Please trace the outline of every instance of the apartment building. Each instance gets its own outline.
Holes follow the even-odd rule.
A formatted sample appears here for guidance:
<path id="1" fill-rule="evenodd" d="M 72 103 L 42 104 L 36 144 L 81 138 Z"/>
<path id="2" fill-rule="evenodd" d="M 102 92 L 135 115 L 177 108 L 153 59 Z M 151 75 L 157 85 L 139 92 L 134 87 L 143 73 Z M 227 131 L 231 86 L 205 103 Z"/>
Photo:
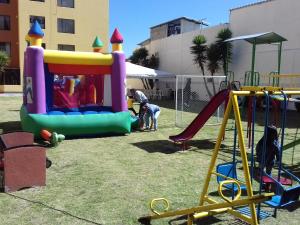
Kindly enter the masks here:
<path id="1" fill-rule="evenodd" d="M 36 20 L 39 22 L 45 34 L 42 46 L 47 49 L 52 49 L 76 51 L 92 51 L 92 44 L 97 35 L 104 44 L 103 51 L 107 51 L 109 42 L 108 31 L 109 33 L 109 0 L 17 0 L 0 0 L 0 51 L 5 51 L 10 57 L 10 63 L 9 67 L 4 74 L 0 75 L 0 92 L 22 92 L 22 76 L 24 56 L 24 51 L 27 45 L 25 38 L 32 23 Z"/>

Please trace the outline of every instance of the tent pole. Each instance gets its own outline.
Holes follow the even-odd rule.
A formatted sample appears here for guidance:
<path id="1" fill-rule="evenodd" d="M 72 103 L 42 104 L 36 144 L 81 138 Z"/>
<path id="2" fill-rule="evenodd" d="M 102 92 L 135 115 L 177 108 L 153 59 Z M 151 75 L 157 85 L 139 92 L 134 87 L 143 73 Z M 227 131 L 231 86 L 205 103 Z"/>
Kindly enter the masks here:
<path id="1" fill-rule="evenodd" d="M 256 45 L 256 40 L 255 38 L 252 46 L 252 56 L 251 71 L 251 86 L 255 85 L 254 84 L 254 75 L 255 65 L 255 61 Z"/>
<path id="2" fill-rule="evenodd" d="M 278 49 L 278 67 L 277 69 L 279 76 L 281 72 L 281 62 L 282 48 L 282 40 L 279 44 Z M 279 83 L 280 79 L 279 77 L 277 81 L 277 85 L 279 88 Z"/>

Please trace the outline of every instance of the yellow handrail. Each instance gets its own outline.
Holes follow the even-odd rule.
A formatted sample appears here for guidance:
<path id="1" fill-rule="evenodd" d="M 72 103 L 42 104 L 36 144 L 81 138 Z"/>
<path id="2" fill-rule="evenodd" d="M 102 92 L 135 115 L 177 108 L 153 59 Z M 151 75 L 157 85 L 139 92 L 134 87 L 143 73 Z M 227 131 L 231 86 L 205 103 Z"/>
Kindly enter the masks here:
<path id="1" fill-rule="evenodd" d="M 169 210 L 169 201 L 167 199 L 163 198 L 156 198 L 158 199 L 153 199 L 150 203 L 150 208 L 153 213 L 157 215 L 161 215 L 162 212 L 158 212 L 158 211 L 154 209 L 156 204 L 159 202 L 163 202 L 164 206 L 165 204 L 165 209 L 164 207 L 163 212 L 165 212 Z"/>
<path id="2" fill-rule="evenodd" d="M 230 203 L 232 203 L 232 201 L 238 200 L 240 198 L 241 194 L 241 189 L 240 185 L 237 181 L 233 180 L 223 180 L 225 181 L 221 181 L 218 187 L 218 192 L 221 197 L 226 201 Z M 225 196 L 224 195 L 222 191 L 222 187 L 228 184 L 234 184 L 232 185 L 236 184 L 238 188 L 238 191 L 233 200 L 230 199 Z"/>

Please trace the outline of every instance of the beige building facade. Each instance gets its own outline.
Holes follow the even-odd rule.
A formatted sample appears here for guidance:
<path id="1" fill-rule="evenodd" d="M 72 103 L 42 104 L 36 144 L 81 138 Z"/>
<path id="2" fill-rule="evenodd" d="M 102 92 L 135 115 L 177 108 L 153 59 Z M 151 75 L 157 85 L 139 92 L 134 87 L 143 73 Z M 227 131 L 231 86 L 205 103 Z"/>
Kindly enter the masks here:
<path id="1" fill-rule="evenodd" d="M 43 41 L 43 46 L 47 49 L 53 49 L 77 51 L 92 51 L 92 45 L 96 35 L 100 38 L 104 45 L 103 50 L 104 52 L 108 51 L 109 39 L 108 35 L 109 31 L 109 0 L 27 0 L 10 0 L 7 6 L 13 2 L 17 2 L 14 7 L 18 7 L 18 13 L 16 16 L 18 19 L 18 39 L 17 43 L 10 43 L 12 44 L 19 45 L 19 58 L 20 78 L 19 83 L 14 85 L 4 84 L 0 84 L 0 92 L 18 92 L 22 91 L 22 72 L 24 57 L 23 53 L 27 45 L 25 37 L 28 32 L 30 27 L 34 20 L 38 20 L 45 34 Z"/>
<path id="2" fill-rule="evenodd" d="M 298 28 L 300 21 L 300 13 L 299 15 L 300 4 L 300 0 L 267 0 L 229 10 L 229 23 L 208 27 L 201 27 L 191 31 L 158 39 L 152 40 L 150 39 L 140 44 L 149 50 L 149 55 L 157 53 L 160 61 L 159 69 L 178 74 L 182 74 L 197 75 L 201 74 L 198 66 L 193 63 L 193 55 L 189 52 L 192 45 L 192 41 L 195 36 L 201 34 L 205 36 L 207 40 L 207 44 L 214 42 L 217 34 L 220 30 L 229 27 L 233 33 L 233 37 L 271 31 L 275 32 L 289 40 L 283 43 L 282 56 L 281 73 L 288 74 L 300 74 L 300 32 Z M 233 42 L 233 53 L 232 62 L 228 68 L 235 73 L 235 80 L 244 81 L 244 76 L 245 72 L 250 70 L 251 66 L 251 57 L 252 45 L 244 41 Z M 278 47 L 275 45 L 258 45 L 256 49 L 256 61 L 255 70 L 261 73 L 263 84 L 267 84 L 268 79 L 264 79 L 269 72 L 277 70 L 277 53 Z M 214 75 L 223 75 L 222 69 Z M 207 70 L 205 74 L 210 75 Z M 300 83 L 298 79 L 298 85 L 299 87 Z"/>

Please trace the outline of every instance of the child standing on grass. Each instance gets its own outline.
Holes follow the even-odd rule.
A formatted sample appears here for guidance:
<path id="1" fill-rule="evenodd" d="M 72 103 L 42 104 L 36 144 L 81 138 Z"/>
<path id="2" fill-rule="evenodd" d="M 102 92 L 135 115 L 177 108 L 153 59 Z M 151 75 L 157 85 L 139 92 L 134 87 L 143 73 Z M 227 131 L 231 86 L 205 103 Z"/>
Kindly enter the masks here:
<path id="1" fill-rule="evenodd" d="M 143 104 L 142 105 L 142 111 L 145 118 L 146 125 L 146 129 L 148 129 L 153 130 L 151 129 L 157 130 L 158 126 L 158 118 L 160 113 L 160 109 L 159 106 L 153 104 L 145 103 Z M 149 128 L 149 126 L 150 120 L 151 118 L 151 123 Z"/>

